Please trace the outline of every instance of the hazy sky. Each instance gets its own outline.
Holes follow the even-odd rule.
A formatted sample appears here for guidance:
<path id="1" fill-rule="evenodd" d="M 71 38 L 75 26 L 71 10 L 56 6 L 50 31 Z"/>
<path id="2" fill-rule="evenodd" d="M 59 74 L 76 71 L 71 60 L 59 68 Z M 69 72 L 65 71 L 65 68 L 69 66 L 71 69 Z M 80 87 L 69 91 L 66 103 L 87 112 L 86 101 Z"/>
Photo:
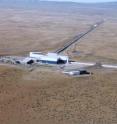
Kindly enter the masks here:
<path id="1" fill-rule="evenodd" d="M 117 1 L 117 0 L 50 0 L 53 1 L 67 1 L 80 2 L 110 2 Z"/>

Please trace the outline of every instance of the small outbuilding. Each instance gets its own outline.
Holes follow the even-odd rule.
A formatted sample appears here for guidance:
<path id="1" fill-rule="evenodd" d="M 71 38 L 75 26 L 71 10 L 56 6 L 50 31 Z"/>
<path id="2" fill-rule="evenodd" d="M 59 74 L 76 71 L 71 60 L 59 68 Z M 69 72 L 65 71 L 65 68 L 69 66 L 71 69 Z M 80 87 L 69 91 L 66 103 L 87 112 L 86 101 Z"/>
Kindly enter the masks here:
<path id="1" fill-rule="evenodd" d="M 17 64 L 19 64 L 30 65 L 34 64 L 36 61 L 36 59 L 35 58 L 27 57 L 25 58 L 19 59 L 14 62 Z"/>

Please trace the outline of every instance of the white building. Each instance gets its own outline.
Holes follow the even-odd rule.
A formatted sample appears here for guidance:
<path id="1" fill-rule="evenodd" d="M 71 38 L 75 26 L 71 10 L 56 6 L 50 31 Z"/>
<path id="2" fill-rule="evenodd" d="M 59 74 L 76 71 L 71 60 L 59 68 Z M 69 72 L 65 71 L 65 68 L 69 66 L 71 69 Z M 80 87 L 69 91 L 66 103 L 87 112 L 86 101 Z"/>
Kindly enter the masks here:
<path id="1" fill-rule="evenodd" d="M 38 52 L 30 52 L 29 57 L 34 58 L 36 58 L 38 62 L 40 62 L 46 64 L 64 64 L 68 63 L 69 59 L 68 56 L 59 55 L 55 53 L 49 53 L 45 54 Z"/>

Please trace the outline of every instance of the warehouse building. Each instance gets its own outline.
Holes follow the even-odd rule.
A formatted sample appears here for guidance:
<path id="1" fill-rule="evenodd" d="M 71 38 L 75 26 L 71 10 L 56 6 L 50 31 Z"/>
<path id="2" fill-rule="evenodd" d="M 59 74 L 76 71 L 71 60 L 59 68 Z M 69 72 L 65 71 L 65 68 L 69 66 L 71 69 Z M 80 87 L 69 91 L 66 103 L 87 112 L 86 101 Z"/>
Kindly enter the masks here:
<path id="1" fill-rule="evenodd" d="M 65 64 L 69 62 L 69 60 L 68 56 L 59 55 L 55 53 L 50 53 L 44 54 L 40 52 L 30 52 L 29 56 L 32 58 L 36 58 L 39 63 L 48 64 Z"/>

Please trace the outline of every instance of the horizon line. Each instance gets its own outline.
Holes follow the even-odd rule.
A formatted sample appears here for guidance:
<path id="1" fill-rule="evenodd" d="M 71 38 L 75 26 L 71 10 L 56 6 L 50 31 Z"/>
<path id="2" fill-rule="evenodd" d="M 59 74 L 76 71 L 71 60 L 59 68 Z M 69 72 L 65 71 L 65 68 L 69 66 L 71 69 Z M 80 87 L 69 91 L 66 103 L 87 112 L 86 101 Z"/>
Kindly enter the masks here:
<path id="1" fill-rule="evenodd" d="M 115 3 L 116 2 L 117 4 L 117 1 L 109 1 L 105 2 L 107 1 L 99 2 L 83 2 L 71 1 L 66 1 L 62 0 L 64 1 L 52 0 L 40 0 L 40 2 L 47 2 L 45 1 L 52 2 L 57 2 L 62 3 L 60 2 L 64 3 L 62 2 L 67 3 L 75 3 L 88 4 L 94 4 L 107 3 Z"/>

